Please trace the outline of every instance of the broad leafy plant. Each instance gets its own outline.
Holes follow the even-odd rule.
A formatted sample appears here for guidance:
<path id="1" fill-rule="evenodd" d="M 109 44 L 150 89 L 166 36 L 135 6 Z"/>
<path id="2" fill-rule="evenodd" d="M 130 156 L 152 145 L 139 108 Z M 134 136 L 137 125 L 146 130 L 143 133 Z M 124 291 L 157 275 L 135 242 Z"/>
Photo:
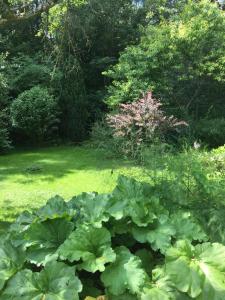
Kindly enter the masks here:
<path id="1" fill-rule="evenodd" d="M 152 299 L 173 300 L 179 299 L 218 300 L 225 299 L 225 246 L 216 238 L 212 241 L 204 223 L 194 213 L 190 207 L 167 202 L 156 192 L 154 186 L 121 176 L 116 187 L 111 194 L 84 193 L 66 202 L 59 196 L 50 199 L 46 205 L 35 211 L 22 213 L 0 240 L 0 299 L 29 300 L 41 299 L 50 300 L 97 300 L 148 300 Z"/>

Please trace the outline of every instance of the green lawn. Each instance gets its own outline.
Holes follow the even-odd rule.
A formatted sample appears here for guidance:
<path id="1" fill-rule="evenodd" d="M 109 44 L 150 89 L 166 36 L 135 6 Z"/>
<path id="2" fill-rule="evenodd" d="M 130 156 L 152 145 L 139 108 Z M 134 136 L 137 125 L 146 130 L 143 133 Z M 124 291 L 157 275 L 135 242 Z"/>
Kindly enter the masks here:
<path id="1" fill-rule="evenodd" d="M 63 196 L 66 200 L 79 193 L 87 191 L 108 192 L 112 190 L 116 183 L 117 178 L 120 173 L 128 175 L 132 175 L 139 178 L 143 176 L 143 170 L 129 162 L 112 159 L 106 159 L 103 154 L 99 151 L 82 147 L 55 147 L 36 150 L 13 153 L 0 157 L 0 222 L 11 221 L 21 211 L 38 207 L 44 204 L 47 199 L 57 194 Z M 33 167 L 41 169 L 32 172 L 26 170 Z"/>
<path id="2" fill-rule="evenodd" d="M 0 231 L 22 211 L 28 208 L 28 210 L 39 207 L 45 203 L 49 198 L 58 194 L 69 200 L 73 196 L 82 192 L 95 191 L 102 193 L 112 191 L 115 185 L 119 174 L 123 174 L 128 176 L 132 176 L 140 180 L 150 181 L 157 184 L 169 179 L 175 193 L 173 197 L 183 197 L 182 190 L 193 181 L 195 174 L 201 177 L 206 176 L 211 184 L 216 190 L 216 194 L 212 197 L 217 197 L 221 198 L 225 190 L 225 147 L 222 147 L 215 152 L 193 151 L 178 153 L 177 155 L 167 154 L 161 154 L 156 151 L 150 153 L 144 168 L 136 166 L 133 162 L 117 159 L 107 158 L 103 152 L 83 147 L 64 146 L 66 147 L 57 147 L 45 148 L 27 151 L 14 152 L 8 155 L 0 156 Z M 34 167 L 34 171 L 29 171 Z"/>

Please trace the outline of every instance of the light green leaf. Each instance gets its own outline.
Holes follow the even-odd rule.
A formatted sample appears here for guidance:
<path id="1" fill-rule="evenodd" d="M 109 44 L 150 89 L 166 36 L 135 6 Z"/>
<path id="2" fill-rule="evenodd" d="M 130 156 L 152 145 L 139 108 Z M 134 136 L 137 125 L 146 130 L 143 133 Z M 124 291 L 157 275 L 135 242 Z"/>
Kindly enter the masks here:
<path id="1" fill-rule="evenodd" d="M 132 197 L 138 197 L 142 198 L 143 196 L 147 195 L 145 192 L 145 187 L 143 183 L 139 182 L 132 178 L 129 178 L 125 176 L 121 175 L 118 179 L 116 188 L 114 189 L 113 194 L 116 198 L 122 198 L 125 194 L 127 198 Z"/>
<path id="2" fill-rule="evenodd" d="M 163 268 L 157 267 L 159 268 L 154 269 L 152 273 L 152 282 L 149 282 L 144 288 L 141 295 L 141 300 L 153 300 L 151 299 L 158 300 L 175 300 L 176 298 L 174 293 L 174 289 L 169 279 L 165 274 Z"/>
<path id="3" fill-rule="evenodd" d="M 110 216 L 107 212 L 107 208 L 109 201 L 111 197 L 110 194 L 103 194 L 99 195 L 95 193 L 84 193 L 72 199 L 73 203 L 74 201 L 75 206 L 79 208 L 80 218 L 80 219 L 83 225 L 84 224 L 91 225 L 97 228 L 101 228 L 103 222 L 107 222 L 108 221 Z M 71 201 L 70 204 L 71 206 Z"/>
<path id="4" fill-rule="evenodd" d="M 118 184 L 113 192 L 113 196 L 110 202 L 110 205 L 108 209 L 109 213 L 116 219 L 119 220 L 123 217 L 130 217 L 135 224 L 139 226 L 145 227 L 149 224 L 154 222 L 160 214 L 168 214 L 168 212 L 160 205 L 158 197 L 153 197 L 150 192 L 150 186 L 144 183 L 138 182 L 136 180 L 120 176 L 118 180 Z"/>
<path id="5" fill-rule="evenodd" d="M 68 204 L 64 201 L 64 199 L 59 196 L 55 196 L 47 201 L 46 205 L 40 208 L 36 213 L 38 220 L 43 221 L 50 219 L 65 218 L 70 220 L 73 217 L 77 214 L 77 211 L 70 208 L 69 208 Z"/>
<path id="6" fill-rule="evenodd" d="M 8 283 L 6 288 L 1 296 L 1 300 L 79 300 L 78 294 L 82 291 L 82 286 L 80 281 L 75 275 L 75 271 L 74 267 L 70 267 L 60 262 L 51 262 L 46 265 L 45 269 L 38 273 L 33 273 L 29 270 L 26 269 L 17 273 Z"/>
<path id="7" fill-rule="evenodd" d="M 4 286 L 4 285 L 8 279 L 9 279 L 18 271 L 22 268 L 25 261 L 25 254 L 22 250 L 21 248 L 16 248 L 8 241 L 4 241 L 0 246 L 0 291 Z"/>
<path id="8" fill-rule="evenodd" d="M 167 291 L 165 291 L 157 286 L 152 285 L 151 287 L 147 288 L 145 288 L 141 296 L 141 300 L 169 300 L 174 299 L 176 298 L 172 298 L 168 295 Z"/>
<path id="9" fill-rule="evenodd" d="M 144 195 L 143 184 L 131 178 L 128 178 L 124 176 L 119 176 L 118 180 L 117 185 L 112 194 L 111 204 L 108 210 L 111 215 L 118 220 L 127 215 L 127 210 L 130 205 L 131 201 L 133 203 L 139 202 L 143 199 Z"/>
<path id="10" fill-rule="evenodd" d="M 74 224 L 64 219 L 54 219 L 52 220 L 48 220 L 42 223 L 36 223 L 32 224 L 25 234 L 26 245 L 27 249 L 27 260 L 35 264 L 40 265 L 45 265 L 48 261 L 56 259 L 58 255 L 56 252 L 60 245 L 63 244 L 74 228 Z"/>
<path id="11" fill-rule="evenodd" d="M 35 217 L 34 215 L 27 211 L 23 211 L 16 220 L 10 227 L 10 232 L 15 232 L 19 233 L 24 231 L 29 228 L 29 227 L 32 223 L 34 221 Z"/>
<path id="12" fill-rule="evenodd" d="M 191 245 L 189 241 L 178 241 L 175 247 L 169 249 L 166 254 L 166 274 L 168 274 L 174 284 L 175 284 L 176 288 L 182 292 L 186 292 L 190 297 L 195 298 L 197 297 L 202 300 L 220 300 L 225 299 L 225 246 L 217 243 L 212 244 L 208 243 L 200 244 L 195 247 Z"/>
<path id="13" fill-rule="evenodd" d="M 111 200 L 110 205 L 107 210 L 109 214 L 117 220 L 121 220 L 126 214 L 125 215 L 126 208 L 127 208 L 129 204 L 129 200 L 125 198 L 121 199 L 121 201 L 120 202 L 118 198 L 113 197 Z"/>
<path id="14" fill-rule="evenodd" d="M 157 215 L 162 211 L 162 207 L 159 204 L 159 199 L 157 198 L 151 197 L 153 198 L 145 199 L 143 196 L 142 201 L 138 202 L 136 201 L 140 199 L 131 199 L 127 208 L 126 207 L 125 215 L 130 217 L 135 224 L 140 227 L 145 227 L 149 224 L 155 222 L 153 221 L 157 219 Z"/>
<path id="15" fill-rule="evenodd" d="M 35 215 L 27 211 L 24 211 L 9 228 L 9 238 L 14 246 L 17 247 L 23 246 L 26 243 L 24 239 L 24 235 L 26 230 L 30 227 L 33 222 L 35 218 Z"/>
<path id="16" fill-rule="evenodd" d="M 153 250 L 160 250 L 163 254 L 171 245 L 171 239 L 172 237 L 175 233 L 176 232 L 174 227 L 173 226 L 169 221 L 167 216 L 162 217 L 164 218 L 159 219 L 159 221 L 153 226 L 155 227 L 151 226 L 145 228 L 137 227 L 133 227 L 132 229 L 132 233 L 135 239 L 141 243 L 146 243 L 146 242 L 150 243 Z"/>
<path id="17" fill-rule="evenodd" d="M 161 252 L 162 253 L 166 253 L 165 252 L 171 244 L 171 237 L 174 235 L 175 231 L 175 230 L 171 224 L 167 223 L 163 223 L 161 224 L 159 223 L 157 227 L 153 230 L 151 230 L 148 234 L 148 240 L 153 250 L 160 250 Z"/>
<path id="18" fill-rule="evenodd" d="M 116 261 L 108 266 L 101 276 L 101 279 L 105 286 L 108 290 L 110 294 L 117 296 L 124 294 L 127 290 L 133 294 L 139 292 L 144 283 L 147 276 L 145 272 L 141 267 L 141 262 L 140 258 L 130 253 L 128 249 L 124 247 L 119 247 L 115 250 L 116 252 Z"/>
<path id="19" fill-rule="evenodd" d="M 87 271 L 92 272 L 101 271 L 101 272 L 105 270 L 105 264 L 109 263 L 114 261 L 116 256 L 114 252 L 111 247 L 111 239 L 110 232 L 104 228 L 84 227 L 80 227 L 72 233 L 62 246 L 59 249 L 59 254 L 62 259 L 66 259 L 72 262 L 82 260 L 82 262 L 79 267 Z"/>
<path id="20" fill-rule="evenodd" d="M 172 214 L 170 218 L 173 225 L 176 231 L 176 237 L 178 240 L 181 239 L 187 239 L 191 241 L 197 241 L 195 240 L 202 241 L 207 241 L 207 237 L 205 233 L 201 227 L 194 219 L 189 212 L 177 212 L 179 213 Z"/>

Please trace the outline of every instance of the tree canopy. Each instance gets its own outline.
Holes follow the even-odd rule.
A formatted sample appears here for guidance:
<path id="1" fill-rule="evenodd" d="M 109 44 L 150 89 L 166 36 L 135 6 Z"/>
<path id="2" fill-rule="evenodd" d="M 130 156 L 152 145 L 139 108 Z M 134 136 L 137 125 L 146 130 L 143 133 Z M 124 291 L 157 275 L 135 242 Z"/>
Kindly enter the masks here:
<path id="1" fill-rule="evenodd" d="M 225 27 L 223 5 L 222 1 L 196 0 L 147 0 L 143 1 L 123 0 L 37 0 L 2 0 L 0 19 L 0 52 L 5 61 L 0 71 L 2 90 L 4 94 L 4 112 L 7 116 L 7 130 L 17 144 L 29 140 L 26 131 L 15 127 L 10 114 L 11 105 L 21 94 L 37 86 L 48 90 L 49 96 L 54 98 L 59 109 L 59 117 L 58 130 L 54 133 L 62 140 L 80 142 L 88 138 L 93 124 L 111 110 L 116 109 L 117 104 L 135 101 L 144 93 L 150 90 L 164 104 L 164 109 L 175 116 L 193 120 L 223 116 L 224 102 L 224 47 L 224 35 Z"/>

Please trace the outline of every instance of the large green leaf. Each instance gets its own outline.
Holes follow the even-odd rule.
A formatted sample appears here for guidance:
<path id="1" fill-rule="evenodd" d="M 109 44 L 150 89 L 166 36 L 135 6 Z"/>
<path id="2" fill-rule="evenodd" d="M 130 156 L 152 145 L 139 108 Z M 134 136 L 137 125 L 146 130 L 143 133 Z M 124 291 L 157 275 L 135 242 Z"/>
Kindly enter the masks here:
<path id="1" fill-rule="evenodd" d="M 132 293 L 138 293 L 143 285 L 147 276 L 145 272 L 141 267 L 142 262 L 141 262 L 140 258 L 130 253 L 130 251 L 125 247 L 119 247 L 115 250 L 116 252 L 116 261 L 109 265 L 106 269 L 101 275 L 101 279 L 105 286 L 108 290 L 110 294 L 117 296 L 124 294 L 126 291 L 130 291 Z"/>
<path id="2" fill-rule="evenodd" d="M 74 227 L 74 224 L 64 219 L 55 219 L 51 220 L 48 220 L 44 222 L 40 223 L 35 223 L 31 225 L 29 229 L 25 233 L 25 238 L 27 250 L 27 260 L 38 265 L 42 265 L 46 264 L 49 260 L 56 259 L 58 255 L 56 252 L 60 245 L 65 241 L 72 231 Z"/>
<path id="3" fill-rule="evenodd" d="M 180 212 L 170 215 L 171 221 L 176 231 L 176 237 L 178 240 L 181 239 L 187 239 L 191 241 L 197 240 L 200 241 L 207 241 L 207 237 L 205 233 L 201 227 L 197 222 L 191 215 L 189 212 Z"/>
<path id="4" fill-rule="evenodd" d="M 153 250 L 160 250 L 163 254 L 171 245 L 171 240 L 172 236 L 176 233 L 174 226 L 170 223 L 168 216 L 161 216 L 156 223 L 151 226 L 147 227 L 138 227 L 136 226 L 132 228 L 132 233 L 135 239 L 141 243 L 146 243 L 146 242 L 150 243 L 151 246 Z"/>
<path id="5" fill-rule="evenodd" d="M 25 261 L 25 255 L 21 248 L 16 248 L 8 241 L 4 241 L 0 246 L 0 291 L 4 286 L 5 282 L 15 274 L 18 270 L 22 269 L 23 265 Z"/>
<path id="6" fill-rule="evenodd" d="M 89 225 L 90 224 L 95 227 L 99 228 L 102 227 L 102 223 L 108 221 L 110 216 L 107 212 L 107 208 L 109 201 L 111 197 L 110 194 L 103 194 L 99 195 L 96 193 L 84 193 L 74 198 L 70 201 L 69 205 L 72 205 L 72 207 L 76 207 L 79 209 L 80 217 L 81 222 Z"/>
<path id="7" fill-rule="evenodd" d="M 171 240 L 173 236 L 177 239 L 186 239 L 191 241 L 193 240 L 206 241 L 207 237 L 199 224 L 192 218 L 190 213 L 184 212 L 178 212 L 180 213 L 175 213 L 169 216 L 165 215 L 159 215 L 157 220 L 152 224 L 148 225 L 147 227 L 133 226 L 132 231 L 134 238 L 138 241 L 142 243 L 150 243 L 153 250 L 160 250 L 163 254 L 171 245 Z"/>
<path id="8" fill-rule="evenodd" d="M 111 204 L 108 210 L 110 214 L 118 220 L 122 218 L 123 217 L 127 216 L 128 212 L 128 208 L 129 208 L 134 204 L 138 202 L 141 202 L 145 196 L 144 190 L 144 186 L 142 183 L 138 182 L 135 180 L 124 176 L 120 176 L 118 179 L 117 185 L 113 192 L 112 196 L 113 196 L 110 203 Z"/>
<path id="9" fill-rule="evenodd" d="M 163 268 L 158 267 L 152 271 L 152 282 L 147 283 L 143 290 L 141 294 L 141 300 L 153 300 L 151 299 L 158 300 L 175 300 L 176 298 L 174 294 L 174 289 L 169 279 L 165 274 Z"/>
<path id="10" fill-rule="evenodd" d="M 110 233 L 107 229 L 103 228 L 85 227 L 80 227 L 72 233 L 62 246 L 60 246 L 59 251 L 60 256 L 62 259 L 66 259 L 72 262 L 82 260 L 82 263 L 80 264 L 80 268 L 90 272 L 103 271 L 105 270 L 105 264 L 115 261 L 115 254 L 111 247 L 111 238 Z"/>
<path id="11" fill-rule="evenodd" d="M 79 300 L 78 294 L 81 292 L 82 288 L 81 282 L 79 280 L 75 275 L 75 271 L 74 267 L 70 267 L 60 262 L 51 262 L 46 265 L 45 269 L 38 273 L 33 273 L 29 270 L 26 269 L 17 273 L 8 283 L 6 288 L 1 296 L 1 300 Z"/>
<path id="12" fill-rule="evenodd" d="M 164 223 L 158 223 L 157 227 L 153 230 L 151 230 L 148 234 L 148 239 L 147 239 L 151 245 L 152 249 L 155 250 L 159 250 L 163 253 L 165 253 L 165 252 L 170 245 L 171 243 L 171 237 L 174 235 L 175 231 L 175 230 L 171 224 L 166 222 Z"/>
<path id="13" fill-rule="evenodd" d="M 166 290 L 164 290 L 157 285 L 151 284 L 153 285 L 151 285 L 143 290 L 143 292 L 141 296 L 141 300 L 169 300 L 173 299 L 175 300 L 175 298 L 171 298 L 168 294 Z"/>
<path id="14" fill-rule="evenodd" d="M 24 235 L 36 218 L 35 215 L 27 211 L 24 211 L 9 228 L 8 238 L 11 240 L 12 244 L 16 247 L 24 246 L 26 243 L 24 239 Z"/>
<path id="15" fill-rule="evenodd" d="M 71 209 L 67 203 L 65 202 L 63 198 L 59 196 L 55 196 L 47 201 L 46 205 L 40 208 L 36 213 L 37 216 L 40 221 L 44 221 L 48 219 L 52 219 L 63 218 L 70 219 L 75 216 L 76 216 L 77 212 L 75 209 Z"/>
<path id="16" fill-rule="evenodd" d="M 147 189 L 146 191 L 146 184 L 144 183 L 139 182 L 132 178 L 129 178 L 125 176 L 121 175 L 118 179 L 116 188 L 114 189 L 113 194 L 116 198 L 121 198 L 124 196 L 132 198 L 133 197 L 141 198 L 144 196 L 149 196 Z M 148 185 L 147 185 L 148 188 L 150 186 Z"/>
<path id="17" fill-rule="evenodd" d="M 124 217 L 130 217 L 133 222 L 138 226 L 146 227 L 148 224 L 152 223 L 157 219 L 159 215 L 164 214 L 168 214 L 168 212 L 160 205 L 159 198 L 151 195 L 150 191 L 151 191 L 150 185 L 144 183 L 138 182 L 133 179 L 130 179 L 123 176 L 120 176 L 118 180 L 118 184 L 113 192 L 113 196 L 110 203 L 108 210 L 111 215 L 118 220 Z"/>
<path id="18" fill-rule="evenodd" d="M 147 198 L 142 197 L 141 201 L 136 201 L 141 199 L 131 199 L 127 208 L 126 207 L 125 216 L 129 216 L 136 225 L 140 227 L 145 227 L 152 223 L 157 219 L 159 215 L 164 213 L 165 214 L 167 213 L 159 203 L 159 198 L 155 197 Z"/>
<path id="19" fill-rule="evenodd" d="M 35 218 L 35 215 L 29 212 L 29 211 L 25 211 L 21 213 L 14 223 L 10 226 L 10 230 L 8 230 L 12 233 L 13 232 L 19 233 L 24 231 L 29 228 L 30 224 L 31 225 Z"/>
<path id="20" fill-rule="evenodd" d="M 217 243 L 212 244 L 208 243 L 200 244 L 195 247 L 191 245 L 189 241 L 178 241 L 176 246 L 168 250 L 166 254 L 166 272 L 170 277 L 176 288 L 182 292 L 186 292 L 190 297 L 195 298 L 197 297 L 202 300 L 220 300 L 225 299 L 225 246 Z"/>

